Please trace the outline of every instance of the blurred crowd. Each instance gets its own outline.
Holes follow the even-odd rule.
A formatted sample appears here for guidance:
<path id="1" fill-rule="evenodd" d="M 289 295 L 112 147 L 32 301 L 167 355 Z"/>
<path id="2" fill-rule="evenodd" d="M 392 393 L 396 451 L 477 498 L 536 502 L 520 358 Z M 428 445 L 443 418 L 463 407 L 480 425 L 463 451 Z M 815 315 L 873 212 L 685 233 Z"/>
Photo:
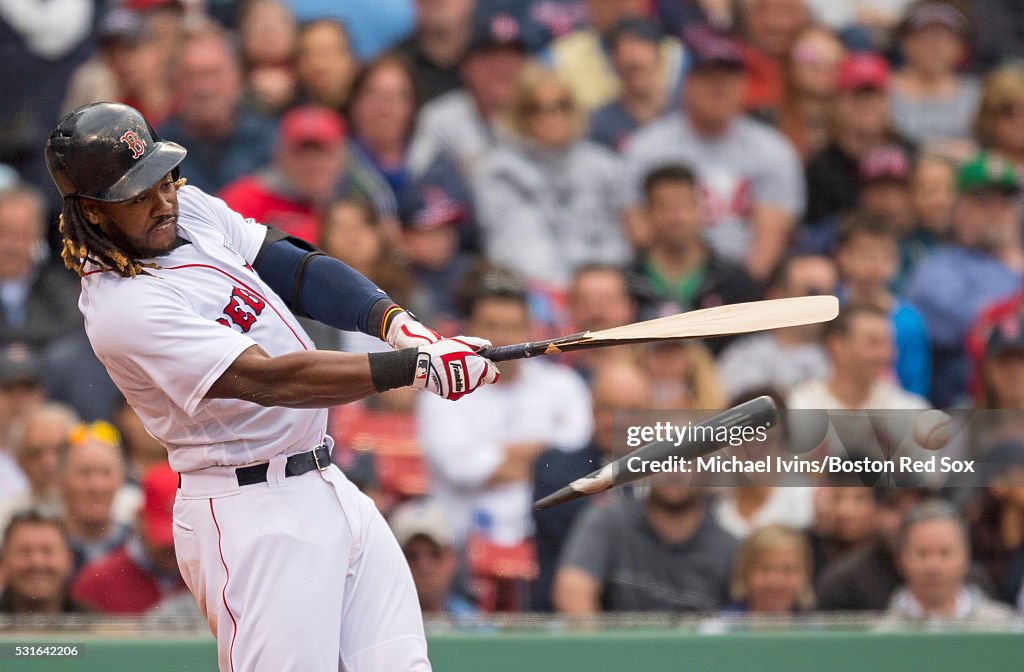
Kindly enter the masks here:
<path id="1" fill-rule="evenodd" d="M 886 612 L 882 623 L 1000 623 L 1024 611 L 1024 422 L 1012 413 L 966 451 L 990 465 L 974 489 L 886 488 L 863 479 L 827 478 L 795 487 L 762 481 L 721 490 L 661 481 L 535 513 L 530 503 L 624 453 L 613 413 L 626 410 L 721 409 L 765 393 L 789 409 L 1023 409 L 1024 384 L 1024 5 L 1014 0 L 503 0 L 155 0 L 0 2 L 0 613 L 195 613 L 174 559 L 171 510 L 178 479 L 91 352 L 77 307 L 77 279 L 58 263 L 57 194 L 43 165 L 43 144 L 61 114 L 97 100 L 135 105 L 162 137 L 187 147 L 182 176 L 246 216 L 309 241 L 368 276 L 422 321 L 446 335 L 465 333 L 508 344 L 738 302 L 823 294 L 840 296 L 841 315 L 828 324 L 744 336 L 588 351 L 574 356 L 502 363 L 502 382 L 454 403 L 400 389 L 331 411 L 334 460 L 387 515 L 410 564 L 425 613 L 463 618 L 494 611 L 741 613 Z M 363 352 L 388 347 L 374 339 L 304 321 L 319 348 Z"/>

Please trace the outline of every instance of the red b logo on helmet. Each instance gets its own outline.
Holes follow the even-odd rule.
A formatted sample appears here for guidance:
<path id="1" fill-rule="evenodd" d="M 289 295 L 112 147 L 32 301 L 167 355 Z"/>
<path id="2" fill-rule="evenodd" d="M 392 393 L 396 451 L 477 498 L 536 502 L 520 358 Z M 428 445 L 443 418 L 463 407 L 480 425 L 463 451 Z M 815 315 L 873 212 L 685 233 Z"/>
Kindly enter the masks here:
<path id="1" fill-rule="evenodd" d="M 120 137 L 120 141 L 126 143 L 132 152 L 132 158 L 137 159 L 145 152 L 146 146 L 145 142 L 133 131 L 127 131 Z"/>

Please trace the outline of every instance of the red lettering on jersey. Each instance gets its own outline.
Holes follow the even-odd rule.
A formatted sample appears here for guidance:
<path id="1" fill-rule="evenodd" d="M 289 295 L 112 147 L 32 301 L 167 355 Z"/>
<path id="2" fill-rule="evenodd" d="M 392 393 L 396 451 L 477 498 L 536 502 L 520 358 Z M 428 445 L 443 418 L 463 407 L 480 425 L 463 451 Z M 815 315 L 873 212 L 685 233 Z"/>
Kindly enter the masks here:
<path id="1" fill-rule="evenodd" d="M 231 296 L 223 312 L 232 323 L 238 326 L 243 333 L 247 333 L 253 326 L 266 305 L 265 301 L 253 292 L 236 286 L 233 288 Z M 225 318 L 218 318 L 218 323 L 230 326 Z"/>

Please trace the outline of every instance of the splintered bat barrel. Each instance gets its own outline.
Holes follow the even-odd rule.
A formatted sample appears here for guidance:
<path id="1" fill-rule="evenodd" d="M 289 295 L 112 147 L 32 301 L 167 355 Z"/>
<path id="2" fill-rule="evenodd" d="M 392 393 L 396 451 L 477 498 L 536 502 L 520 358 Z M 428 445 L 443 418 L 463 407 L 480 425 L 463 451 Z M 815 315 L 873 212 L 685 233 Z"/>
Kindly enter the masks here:
<path id="1" fill-rule="evenodd" d="M 687 440 L 679 445 L 672 441 L 654 442 L 641 447 L 623 457 L 535 502 L 534 509 L 543 509 L 641 479 L 649 475 L 646 471 L 628 469 L 629 461 L 637 458 L 644 463 L 660 461 L 670 457 L 679 457 L 690 461 L 710 454 L 725 446 L 734 434 L 730 429 L 737 427 L 774 427 L 778 420 L 776 404 L 769 396 L 761 396 L 725 411 L 693 426 L 699 430 L 690 432 L 700 438 Z"/>
<path id="2" fill-rule="evenodd" d="M 548 340 L 485 348 L 478 353 L 495 362 L 615 345 L 692 338 L 703 338 L 739 334 L 825 322 L 834 319 L 838 313 L 838 299 L 833 296 L 808 296 L 741 303 L 707 308 L 593 332 L 583 332 Z"/>

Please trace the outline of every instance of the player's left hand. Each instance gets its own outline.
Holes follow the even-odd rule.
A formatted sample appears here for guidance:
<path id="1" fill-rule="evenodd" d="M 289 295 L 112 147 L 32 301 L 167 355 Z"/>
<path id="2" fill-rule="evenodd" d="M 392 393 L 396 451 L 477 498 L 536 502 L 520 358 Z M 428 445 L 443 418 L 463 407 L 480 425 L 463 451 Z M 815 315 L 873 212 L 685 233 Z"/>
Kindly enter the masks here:
<path id="1" fill-rule="evenodd" d="M 416 320 L 408 312 L 402 312 L 394 318 L 386 336 L 386 340 L 389 345 L 396 349 L 419 347 L 440 341 L 444 337 Z"/>
<path id="2" fill-rule="evenodd" d="M 486 384 L 497 382 L 500 374 L 497 366 L 476 352 L 482 348 L 492 346 L 489 341 L 475 337 L 458 336 L 420 347 L 413 387 L 424 388 L 445 399 L 456 400 Z"/>

